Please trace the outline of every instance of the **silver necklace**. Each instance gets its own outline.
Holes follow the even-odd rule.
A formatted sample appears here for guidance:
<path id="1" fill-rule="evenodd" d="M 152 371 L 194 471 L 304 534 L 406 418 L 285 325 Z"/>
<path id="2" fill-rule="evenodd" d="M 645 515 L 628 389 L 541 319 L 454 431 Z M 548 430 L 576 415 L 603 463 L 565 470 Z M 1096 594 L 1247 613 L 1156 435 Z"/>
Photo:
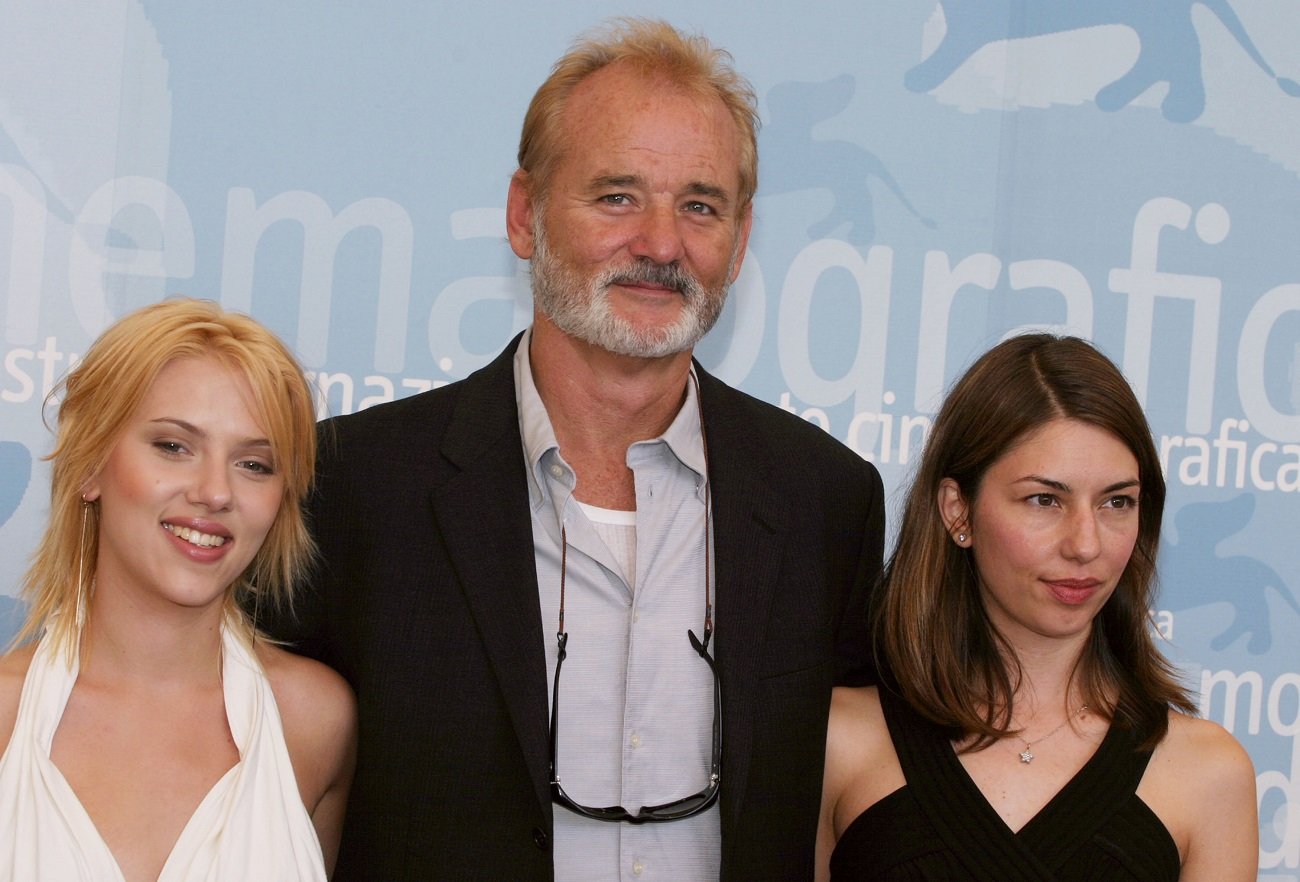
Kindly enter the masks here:
<path id="1" fill-rule="evenodd" d="M 1080 716 L 1088 710 L 1088 706 L 1084 704 L 1073 714 L 1068 715 L 1060 724 L 1048 733 L 1031 742 L 1017 736 L 1018 740 L 1021 740 L 1024 745 L 1024 750 L 1019 753 L 1021 764 L 1030 764 L 1035 757 L 1031 747 L 1035 744 L 1040 744 L 1054 736 L 1070 721 Z"/>

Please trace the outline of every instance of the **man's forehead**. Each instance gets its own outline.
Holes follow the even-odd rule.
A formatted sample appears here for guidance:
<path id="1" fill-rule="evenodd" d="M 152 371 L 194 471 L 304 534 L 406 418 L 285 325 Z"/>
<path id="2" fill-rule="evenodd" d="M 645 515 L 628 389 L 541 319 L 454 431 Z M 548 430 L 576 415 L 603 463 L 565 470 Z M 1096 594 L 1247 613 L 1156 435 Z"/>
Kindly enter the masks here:
<path id="1" fill-rule="evenodd" d="M 588 74 L 575 85 L 571 93 L 571 98 L 587 92 L 597 91 L 630 92 L 643 91 L 658 92 L 675 91 L 683 93 L 689 91 L 682 81 L 666 71 L 634 64 L 627 61 L 615 61 Z"/>
<path id="2" fill-rule="evenodd" d="M 725 116 L 734 125 L 722 99 L 712 90 L 693 88 L 662 70 L 644 70 L 626 62 L 615 62 L 590 74 L 574 87 L 563 110 L 566 123 L 580 124 L 582 116 L 592 113 L 601 114 L 620 110 L 631 112 L 680 100 L 682 108 L 692 107 L 695 111 Z"/>
<path id="3" fill-rule="evenodd" d="M 740 135 L 735 121 L 718 95 L 695 91 L 658 72 L 644 72 L 626 65 L 614 64 L 592 74 L 573 90 L 559 120 L 561 132 L 561 155 L 583 154 L 589 162 L 597 153 L 612 161 L 615 153 L 652 155 L 656 153 L 713 168 L 701 176 L 691 188 L 701 195 L 734 187 L 734 182 L 724 179 L 739 175 Z M 635 183 L 637 168 L 602 164 L 580 170 L 579 175 L 588 183 Z"/>

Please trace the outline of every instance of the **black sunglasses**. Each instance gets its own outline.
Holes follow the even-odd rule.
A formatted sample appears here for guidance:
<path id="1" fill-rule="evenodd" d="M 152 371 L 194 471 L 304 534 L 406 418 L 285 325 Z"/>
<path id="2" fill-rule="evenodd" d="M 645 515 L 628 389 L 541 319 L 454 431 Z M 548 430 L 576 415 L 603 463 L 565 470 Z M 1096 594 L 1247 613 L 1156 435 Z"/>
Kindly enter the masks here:
<path id="1" fill-rule="evenodd" d="M 708 653 L 708 643 L 711 637 L 711 628 L 706 626 L 702 642 L 693 631 L 688 631 L 688 637 L 693 648 L 709 666 L 713 675 L 714 691 L 714 711 L 712 729 L 712 756 L 708 783 L 701 791 L 695 794 L 655 806 L 643 806 L 634 814 L 621 806 L 592 807 L 579 804 L 565 793 L 556 769 L 559 680 L 561 667 L 566 656 L 567 632 L 557 632 L 558 646 L 550 720 L 550 785 L 553 802 L 579 815 L 599 821 L 640 823 L 676 821 L 694 816 L 706 810 L 716 802 L 720 793 L 722 749 L 721 729 L 722 719 L 720 680 L 716 662 Z"/>

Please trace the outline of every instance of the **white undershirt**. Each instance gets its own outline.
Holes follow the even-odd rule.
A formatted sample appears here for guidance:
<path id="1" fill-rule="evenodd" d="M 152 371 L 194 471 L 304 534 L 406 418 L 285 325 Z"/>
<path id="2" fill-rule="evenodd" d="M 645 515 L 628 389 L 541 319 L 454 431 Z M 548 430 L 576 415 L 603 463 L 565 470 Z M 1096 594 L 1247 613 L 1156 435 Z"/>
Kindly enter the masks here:
<path id="1" fill-rule="evenodd" d="M 635 593 L 636 553 L 636 512 L 602 508 L 584 503 L 578 502 L 579 507 L 587 517 L 596 533 L 619 564 L 623 572 L 628 575 L 629 586 Z"/>

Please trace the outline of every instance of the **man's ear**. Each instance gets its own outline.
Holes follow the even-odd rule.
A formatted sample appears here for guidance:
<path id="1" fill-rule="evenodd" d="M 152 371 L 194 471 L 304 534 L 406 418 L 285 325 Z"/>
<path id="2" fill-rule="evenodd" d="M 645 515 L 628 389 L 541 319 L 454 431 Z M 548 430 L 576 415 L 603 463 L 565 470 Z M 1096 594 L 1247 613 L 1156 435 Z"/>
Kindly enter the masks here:
<path id="1" fill-rule="evenodd" d="M 973 537 L 970 521 L 969 506 L 956 481 L 951 478 L 943 478 L 940 483 L 936 500 L 940 515 L 948 532 L 956 544 L 966 548 L 971 544 Z"/>
<path id="2" fill-rule="evenodd" d="M 526 260 L 531 258 L 534 250 L 534 234 L 535 208 L 528 173 L 519 168 L 512 176 L 508 193 L 506 216 L 507 235 L 512 249 L 519 258 Z"/>

